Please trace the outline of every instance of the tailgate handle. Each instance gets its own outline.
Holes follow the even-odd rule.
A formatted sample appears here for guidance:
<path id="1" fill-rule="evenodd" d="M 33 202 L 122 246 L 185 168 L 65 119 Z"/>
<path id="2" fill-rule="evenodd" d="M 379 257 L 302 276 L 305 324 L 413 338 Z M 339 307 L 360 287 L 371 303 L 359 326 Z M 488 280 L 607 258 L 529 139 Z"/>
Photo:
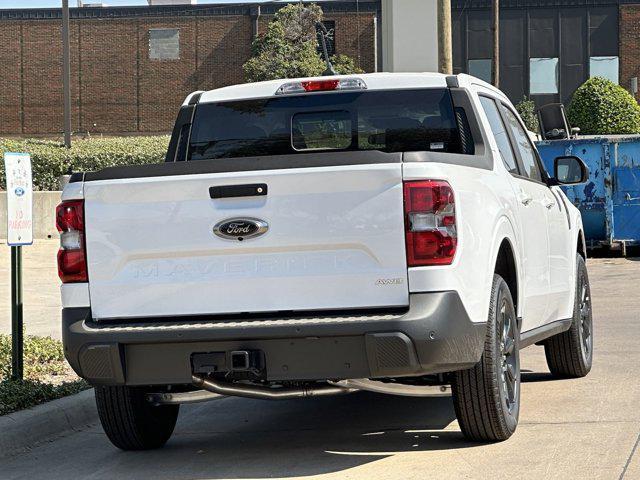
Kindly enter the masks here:
<path id="1" fill-rule="evenodd" d="M 260 184 L 246 184 L 236 185 L 214 186 L 209 188 L 210 197 L 213 199 L 258 196 L 266 196 L 268 189 L 267 184 L 262 183 Z"/>

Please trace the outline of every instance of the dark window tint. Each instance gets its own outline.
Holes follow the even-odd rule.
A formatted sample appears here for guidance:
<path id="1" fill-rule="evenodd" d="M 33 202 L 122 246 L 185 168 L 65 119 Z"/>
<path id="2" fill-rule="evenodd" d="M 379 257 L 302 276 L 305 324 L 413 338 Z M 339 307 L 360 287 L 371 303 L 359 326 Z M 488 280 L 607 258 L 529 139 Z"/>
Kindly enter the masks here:
<path id="1" fill-rule="evenodd" d="M 460 137 L 449 91 L 445 89 L 423 89 L 419 90 L 373 91 L 318 93 L 197 105 L 191 135 L 190 160 L 237 157 L 291 154 L 311 150 L 380 150 L 385 152 L 426 151 L 461 153 Z"/>
<path id="2" fill-rule="evenodd" d="M 480 99 L 483 109 L 488 118 L 492 133 L 495 139 L 503 161 L 507 169 L 512 173 L 517 174 L 518 170 L 516 160 L 503 122 L 497 107 L 496 102 L 492 99 L 487 97 L 481 96 Z"/>
<path id="3" fill-rule="evenodd" d="M 503 107 L 507 123 L 513 135 L 515 146 L 518 150 L 521 158 L 524 169 L 523 175 L 538 181 L 542 182 L 542 175 L 537 161 L 535 152 L 528 135 L 520 123 L 516 116 L 510 109 Z"/>

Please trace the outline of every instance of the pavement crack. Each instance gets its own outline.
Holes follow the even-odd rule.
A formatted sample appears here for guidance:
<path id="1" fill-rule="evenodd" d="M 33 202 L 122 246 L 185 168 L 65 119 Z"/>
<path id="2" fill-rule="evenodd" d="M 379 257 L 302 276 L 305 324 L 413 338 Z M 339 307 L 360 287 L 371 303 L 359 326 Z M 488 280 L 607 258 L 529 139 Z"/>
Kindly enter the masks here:
<path id="1" fill-rule="evenodd" d="M 628 468 L 631 463 L 631 462 L 640 442 L 640 432 L 639 432 L 633 447 L 628 458 L 626 462 L 619 478 L 619 480 L 623 480 L 626 474 Z"/>
<path id="2" fill-rule="evenodd" d="M 6 418 L 14 422 L 15 424 L 17 421 L 17 420 L 9 414 L 5 414 L 7 415 L 4 415 L 4 418 Z"/>

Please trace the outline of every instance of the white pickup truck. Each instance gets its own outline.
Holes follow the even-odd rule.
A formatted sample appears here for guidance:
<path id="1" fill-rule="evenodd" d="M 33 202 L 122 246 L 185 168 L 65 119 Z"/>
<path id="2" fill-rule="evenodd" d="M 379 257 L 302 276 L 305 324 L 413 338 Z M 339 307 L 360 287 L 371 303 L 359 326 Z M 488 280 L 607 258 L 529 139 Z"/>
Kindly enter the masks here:
<path id="1" fill-rule="evenodd" d="M 550 371 L 560 377 L 582 377 L 590 371 L 593 351 L 592 317 L 581 216 L 557 185 L 583 183 L 589 172 L 577 157 L 558 157 L 552 177 L 545 169 L 518 115 L 504 93 L 471 76 L 431 74 L 366 74 L 361 75 L 267 81 L 190 94 L 180 111 L 164 164 L 112 168 L 73 175 L 56 213 L 61 242 L 58 261 L 62 287 L 62 320 L 65 355 L 75 371 L 94 386 L 101 421 L 110 440 L 123 450 L 161 447 L 172 434 L 180 404 L 206 400 L 220 394 L 270 399 L 336 394 L 364 390 L 403 395 L 452 395 L 462 434 L 475 441 L 504 441 L 517 429 L 520 400 L 520 349 L 535 343 L 544 345 Z"/>

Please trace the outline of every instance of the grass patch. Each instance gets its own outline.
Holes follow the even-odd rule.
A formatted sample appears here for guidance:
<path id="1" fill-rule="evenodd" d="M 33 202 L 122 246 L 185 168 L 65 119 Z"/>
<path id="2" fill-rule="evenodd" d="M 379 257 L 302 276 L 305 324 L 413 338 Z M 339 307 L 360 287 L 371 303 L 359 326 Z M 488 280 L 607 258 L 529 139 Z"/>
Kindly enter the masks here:
<path id="1" fill-rule="evenodd" d="M 26 336 L 24 343 L 24 381 L 10 381 L 11 371 L 11 335 L 0 334 L 0 415 L 3 415 L 77 393 L 89 387 L 85 381 L 77 378 L 68 365 L 64 357 L 62 342 L 49 337 Z"/>

